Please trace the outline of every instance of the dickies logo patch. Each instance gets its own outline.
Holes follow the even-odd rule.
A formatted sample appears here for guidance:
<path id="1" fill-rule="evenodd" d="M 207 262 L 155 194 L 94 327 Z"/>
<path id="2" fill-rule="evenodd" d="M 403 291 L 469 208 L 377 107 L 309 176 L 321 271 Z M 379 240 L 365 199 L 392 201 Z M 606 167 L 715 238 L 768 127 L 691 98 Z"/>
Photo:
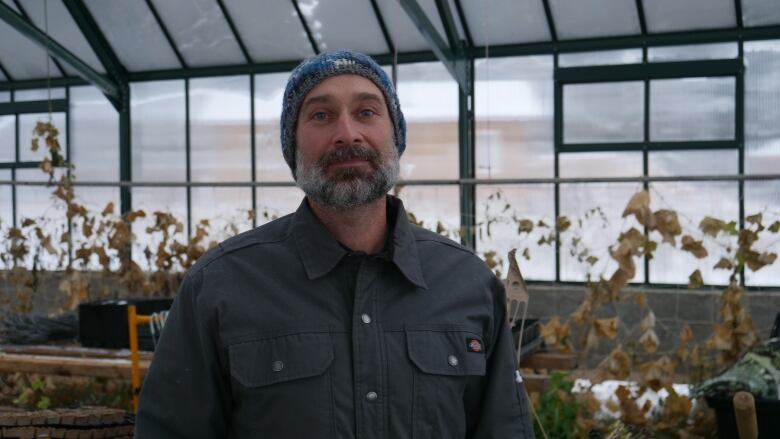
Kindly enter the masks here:
<path id="1" fill-rule="evenodd" d="M 482 342 L 478 339 L 477 338 L 469 337 L 470 338 L 466 338 L 466 346 L 467 352 L 480 353 L 484 350 L 483 349 Z"/>

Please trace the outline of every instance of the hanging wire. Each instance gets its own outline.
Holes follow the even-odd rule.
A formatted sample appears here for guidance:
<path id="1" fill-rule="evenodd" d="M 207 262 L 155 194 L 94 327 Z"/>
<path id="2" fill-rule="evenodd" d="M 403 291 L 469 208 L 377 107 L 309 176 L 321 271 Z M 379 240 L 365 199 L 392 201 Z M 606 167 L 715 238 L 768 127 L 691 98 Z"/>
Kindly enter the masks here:
<path id="1" fill-rule="evenodd" d="M 487 164 L 488 178 L 492 178 L 492 146 L 491 123 L 490 100 L 490 89 L 491 85 L 490 78 L 490 27 L 488 21 L 492 7 L 492 0 L 488 0 L 482 12 L 482 19 L 483 35 L 485 35 L 485 57 L 484 61 L 485 77 L 485 109 L 484 111 L 486 124 L 484 140 L 486 144 L 487 156 Z"/>
<path id="2" fill-rule="evenodd" d="M 51 123 L 52 121 L 52 105 L 51 84 L 50 63 L 51 57 L 49 45 L 48 18 L 48 0 L 44 0 L 44 32 L 46 37 L 45 41 L 46 57 L 46 74 L 48 102 L 48 122 Z"/>

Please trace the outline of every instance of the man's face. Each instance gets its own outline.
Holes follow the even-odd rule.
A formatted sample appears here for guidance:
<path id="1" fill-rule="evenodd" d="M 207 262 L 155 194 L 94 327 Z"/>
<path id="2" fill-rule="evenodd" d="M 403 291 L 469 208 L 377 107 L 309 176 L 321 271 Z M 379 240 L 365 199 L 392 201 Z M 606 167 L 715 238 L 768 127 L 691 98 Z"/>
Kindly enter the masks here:
<path id="1" fill-rule="evenodd" d="M 399 157 L 394 143 L 392 122 L 383 93 L 373 82 L 359 75 L 338 75 L 322 81 L 306 96 L 301 107 L 296 128 L 296 182 L 310 199 L 326 206 L 339 209 L 350 209 L 364 205 L 384 196 L 397 181 L 399 172 Z"/>

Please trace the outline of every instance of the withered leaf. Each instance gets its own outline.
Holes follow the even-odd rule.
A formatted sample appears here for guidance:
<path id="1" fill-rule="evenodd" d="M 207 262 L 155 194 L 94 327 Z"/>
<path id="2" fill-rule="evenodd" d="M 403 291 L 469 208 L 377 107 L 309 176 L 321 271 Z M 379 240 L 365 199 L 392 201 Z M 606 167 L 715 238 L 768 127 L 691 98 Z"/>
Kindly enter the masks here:
<path id="1" fill-rule="evenodd" d="M 640 306 L 641 308 L 645 308 L 647 305 L 647 297 L 645 293 L 639 293 L 634 296 L 634 300 L 636 304 Z"/>
<path id="2" fill-rule="evenodd" d="M 762 213 L 757 213 L 757 214 L 746 216 L 745 219 L 748 223 L 754 224 L 761 225 L 762 221 Z"/>
<path id="3" fill-rule="evenodd" d="M 655 225 L 654 229 L 661 233 L 663 242 L 667 242 L 674 246 L 676 245 L 675 236 L 681 235 L 682 231 L 676 211 L 665 209 L 657 210 L 653 215 L 655 220 Z"/>
<path id="4" fill-rule="evenodd" d="M 702 246 L 702 241 L 697 241 L 692 237 L 688 235 L 684 235 L 682 238 L 682 249 L 691 253 L 697 258 L 701 259 L 707 257 L 708 253 L 706 249 Z"/>
<path id="5" fill-rule="evenodd" d="M 766 266 L 774 263 L 777 258 L 777 254 L 768 252 L 759 253 L 754 251 L 748 251 L 747 254 L 746 263 L 749 268 L 754 272 Z"/>
<path id="6" fill-rule="evenodd" d="M 29 218 L 25 218 L 22 222 L 21 226 L 24 228 L 24 227 L 28 227 L 35 224 L 35 222 L 33 219 Z"/>
<path id="7" fill-rule="evenodd" d="M 608 338 L 613 339 L 617 336 L 618 330 L 618 317 L 611 318 L 597 319 L 594 322 L 593 327 L 599 336 Z"/>
<path id="8" fill-rule="evenodd" d="M 657 335 L 653 329 L 647 329 L 643 334 L 638 341 L 639 343 L 647 353 L 655 353 L 660 343 Z"/>
<path id="9" fill-rule="evenodd" d="M 599 258 L 595 256 L 591 255 L 585 259 L 585 262 L 592 266 L 596 264 L 598 262 Z"/>
<path id="10" fill-rule="evenodd" d="M 731 270 L 734 266 L 732 262 L 728 259 L 724 257 L 721 257 L 721 258 L 718 262 L 713 268 L 718 269 L 722 269 Z"/>
<path id="11" fill-rule="evenodd" d="M 529 233 L 533 230 L 534 226 L 534 222 L 528 219 L 521 219 L 517 221 L 518 229 L 518 233 Z"/>
<path id="12" fill-rule="evenodd" d="M 689 277 L 689 281 L 688 288 L 690 289 L 694 289 L 701 288 L 703 284 L 702 274 L 701 273 L 699 269 L 696 269 Z"/>
<path id="13" fill-rule="evenodd" d="M 569 219 L 565 216 L 559 216 L 557 219 L 556 223 L 556 227 L 558 231 L 559 232 L 563 232 L 569 229 L 571 225 L 571 223 Z"/>
<path id="14" fill-rule="evenodd" d="M 680 335 L 680 343 L 685 344 L 694 340 L 694 336 L 693 332 L 691 328 L 688 324 L 685 324 L 681 330 Z"/>
<path id="15" fill-rule="evenodd" d="M 641 326 L 642 331 L 647 331 L 654 328 L 656 323 L 656 319 L 654 314 L 652 310 L 650 310 L 640 323 L 640 328 Z"/>
<path id="16" fill-rule="evenodd" d="M 716 237 L 719 232 L 723 230 L 726 224 L 722 221 L 708 216 L 701 220 L 699 225 L 699 229 L 704 233 L 709 236 Z"/>
<path id="17" fill-rule="evenodd" d="M 780 221 L 775 221 L 775 222 L 771 224 L 768 228 L 769 231 L 773 233 L 778 233 L 780 230 Z"/>
<path id="18" fill-rule="evenodd" d="M 109 202 L 101 212 L 101 216 L 105 216 L 110 215 L 114 213 L 114 204 L 113 202 Z"/>
<path id="19" fill-rule="evenodd" d="M 531 259 L 530 252 L 529 248 L 527 247 L 523 249 L 522 255 L 526 260 L 530 260 Z"/>
<path id="20" fill-rule="evenodd" d="M 649 207 L 650 201 L 649 191 L 643 190 L 633 195 L 626 206 L 622 214 L 622 217 L 626 217 L 630 215 L 634 215 L 639 223 L 643 225 L 649 225 L 648 222 L 652 215 Z"/>

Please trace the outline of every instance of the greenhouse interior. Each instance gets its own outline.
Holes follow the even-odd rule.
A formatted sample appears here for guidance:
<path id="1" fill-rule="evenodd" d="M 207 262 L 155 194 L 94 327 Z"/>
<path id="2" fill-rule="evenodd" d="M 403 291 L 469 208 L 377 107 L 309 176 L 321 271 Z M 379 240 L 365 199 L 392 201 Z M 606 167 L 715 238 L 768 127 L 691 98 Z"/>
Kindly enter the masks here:
<path id="1" fill-rule="evenodd" d="M 780 438 L 780 117 L 780 1 L 769 0 L 1 0 L 0 17 L 0 438 L 259 437 L 264 430 L 279 438 L 431 437 L 454 438 Z M 380 92 L 388 120 L 400 155 L 396 177 L 381 194 L 381 242 L 391 255 L 355 252 L 331 231 L 283 150 L 283 107 L 294 101 L 289 89 L 302 61 L 339 50 L 368 54 L 379 67 L 378 72 L 344 70 L 312 86 L 307 95 L 347 73 Z M 287 254 L 247 253 L 282 224 L 300 220 L 303 211 L 341 251 L 360 258 L 345 294 L 354 296 L 339 324 L 303 334 L 326 316 L 290 306 L 270 289 L 321 289 Z M 487 291 L 491 332 L 511 334 L 513 380 L 494 378 L 502 354 L 491 333 L 478 332 L 484 315 L 474 289 L 456 305 L 454 297 L 482 278 L 482 270 L 500 285 Z M 165 385 L 218 363 L 219 395 Z M 441 302 L 395 315 L 408 299 L 393 299 L 399 280 L 410 293 L 419 283 Z M 221 309 L 247 290 L 259 297 L 252 314 Z M 210 366 L 170 361 L 194 337 L 209 346 L 187 351 Z M 303 402 L 291 412 L 291 392 L 329 393 L 334 403 Z M 241 342 L 228 343 L 223 337 L 237 316 L 249 315 Z M 363 271 L 380 262 L 405 276 L 384 274 L 369 288 Z M 395 93 L 405 124 L 406 149 L 399 148 Z M 178 341 L 189 324 L 215 331 Z M 374 374 L 359 368 L 361 355 L 377 355 Z M 406 229 L 414 231 L 411 253 L 397 242 Z M 391 216 L 396 197 L 403 202 L 402 228 Z M 342 383 L 342 335 L 350 368 Z M 479 258 L 477 266 L 455 259 L 454 252 Z M 295 137 L 310 123 L 296 114 Z M 373 301 L 372 313 L 360 315 L 361 300 Z M 228 275 L 250 266 L 254 276 Z M 206 279 L 222 269 L 225 282 Z M 298 318 L 307 324 L 272 327 Z M 487 401 L 509 391 L 510 400 Z M 345 219 L 353 210 L 330 210 Z M 303 170 L 302 147 L 294 159 Z"/>

